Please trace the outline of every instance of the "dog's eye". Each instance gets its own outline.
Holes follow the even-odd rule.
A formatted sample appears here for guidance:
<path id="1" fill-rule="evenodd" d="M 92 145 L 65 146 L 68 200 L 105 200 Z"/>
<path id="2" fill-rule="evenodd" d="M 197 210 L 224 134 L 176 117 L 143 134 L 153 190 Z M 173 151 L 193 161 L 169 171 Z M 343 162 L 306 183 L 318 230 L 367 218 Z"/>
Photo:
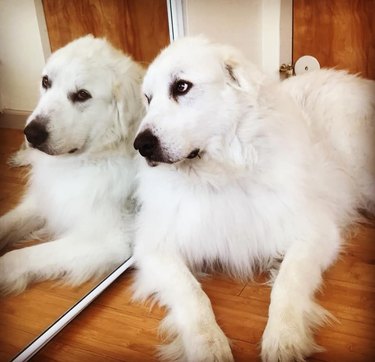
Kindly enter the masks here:
<path id="1" fill-rule="evenodd" d="M 84 90 L 79 90 L 77 93 L 77 101 L 78 101 L 82 102 L 87 100 L 91 98 L 92 97 L 90 93 L 87 91 L 83 89 Z"/>
<path id="2" fill-rule="evenodd" d="M 188 81 L 182 80 L 178 80 L 174 82 L 172 86 L 171 93 L 172 97 L 176 99 L 178 97 L 184 95 L 188 93 L 192 86 L 192 83 Z"/>
<path id="3" fill-rule="evenodd" d="M 47 89 L 51 87 L 52 83 L 49 79 L 48 76 L 43 76 L 42 81 L 42 87 L 45 89 Z"/>
<path id="4" fill-rule="evenodd" d="M 84 102 L 93 97 L 91 95 L 87 90 L 83 89 L 81 89 L 76 92 L 68 94 L 68 97 L 73 103 L 78 102 Z"/>
<path id="5" fill-rule="evenodd" d="M 93 97 L 91 95 L 87 90 L 82 89 L 77 92 L 76 91 L 75 97 L 75 101 L 82 102 L 83 102 Z"/>

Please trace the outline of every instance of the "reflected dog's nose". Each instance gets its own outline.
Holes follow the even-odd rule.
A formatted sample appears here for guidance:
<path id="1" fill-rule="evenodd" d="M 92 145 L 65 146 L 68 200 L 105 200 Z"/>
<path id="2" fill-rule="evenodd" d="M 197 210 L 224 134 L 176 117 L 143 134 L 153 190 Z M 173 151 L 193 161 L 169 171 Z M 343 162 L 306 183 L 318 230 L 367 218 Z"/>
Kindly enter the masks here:
<path id="1" fill-rule="evenodd" d="M 160 148 L 159 139 L 148 129 L 146 129 L 146 130 L 140 133 L 136 138 L 134 142 L 134 148 L 139 151 L 142 156 L 151 159 L 153 159 L 155 155 L 158 151 Z"/>
<path id="2" fill-rule="evenodd" d="M 28 141 L 33 147 L 37 147 L 44 143 L 47 140 L 48 136 L 48 132 L 46 129 L 45 122 L 41 122 L 40 119 L 36 118 L 36 119 L 32 121 L 25 127 L 24 132 L 25 135 Z"/>

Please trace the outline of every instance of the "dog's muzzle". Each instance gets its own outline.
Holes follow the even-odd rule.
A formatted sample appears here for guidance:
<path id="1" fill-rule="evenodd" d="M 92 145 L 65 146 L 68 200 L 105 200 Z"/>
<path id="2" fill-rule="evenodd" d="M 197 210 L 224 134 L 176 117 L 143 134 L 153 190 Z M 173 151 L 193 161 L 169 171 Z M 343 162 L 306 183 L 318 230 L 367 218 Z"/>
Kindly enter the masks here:
<path id="1" fill-rule="evenodd" d="M 165 163 L 174 163 L 182 160 L 183 159 L 173 160 L 166 157 L 162 150 L 159 139 L 148 129 L 147 129 L 138 134 L 134 142 L 134 148 L 139 151 L 140 154 L 147 159 L 149 166 L 156 166 L 158 162 Z M 186 156 L 187 159 L 193 159 L 199 156 L 200 149 L 195 149 Z"/>
<path id="2" fill-rule="evenodd" d="M 134 142 L 134 148 L 139 151 L 142 156 L 150 160 L 160 162 L 166 162 L 162 158 L 160 144 L 159 140 L 148 128 L 146 130 L 140 133 L 136 138 Z"/>
<path id="3" fill-rule="evenodd" d="M 46 123 L 44 119 L 37 117 L 33 120 L 25 127 L 24 132 L 25 135 L 27 140 L 33 148 L 39 148 L 45 143 L 48 138 L 49 134 L 46 128 Z"/>

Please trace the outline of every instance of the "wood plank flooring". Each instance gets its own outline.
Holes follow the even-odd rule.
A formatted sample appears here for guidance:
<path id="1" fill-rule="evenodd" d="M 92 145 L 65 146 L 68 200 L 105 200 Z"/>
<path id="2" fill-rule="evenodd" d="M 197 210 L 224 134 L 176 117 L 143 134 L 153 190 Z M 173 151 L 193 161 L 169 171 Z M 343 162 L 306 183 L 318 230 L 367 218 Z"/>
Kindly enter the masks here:
<path id="1" fill-rule="evenodd" d="M 164 314 L 163 309 L 132 303 L 130 289 L 132 275 L 131 271 L 124 274 L 31 360 L 33 361 L 90 362 L 109 361 L 156 361 L 155 347 L 162 342 L 157 333 L 158 325 Z M 313 356 L 310 361 L 344 362 L 348 361 L 375 361 L 375 228 L 373 224 L 358 226 L 350 239 L 344 253 L 336 264 L 325 275 L 325 285 L 318 297 L 321 303 L 325 307 L 339 320 L 319 330 L 317 340 L 327 351 Z M 215 275 L 202 280 L 203 287 L 210 298 L 219 324 L 232 342 L 233 353 L 236 361 L 257 361 L 259 353 L 259 342 L 266 323 L 270 289 L 261 282 L 265 279 L 259 278 L 257 282 L 240 283 L 219 275 Z M 0 361 L 6 361 L 73 303 L 91 287 L 93 283 L 88 283 L 79 288 L 62 287 L 50 282 L 45 282 L 34 285 L 21 295 L 0 298 Z M 16 204 L 23 191 L 25 179 L 22 175 L 26 172 L 21 168 L 11 169 L 5 163 L 10 154 L 18 148 L 22 141 L 22 132 L 17 130 L 0 129 L 0 212 L 3 213 Z"/>

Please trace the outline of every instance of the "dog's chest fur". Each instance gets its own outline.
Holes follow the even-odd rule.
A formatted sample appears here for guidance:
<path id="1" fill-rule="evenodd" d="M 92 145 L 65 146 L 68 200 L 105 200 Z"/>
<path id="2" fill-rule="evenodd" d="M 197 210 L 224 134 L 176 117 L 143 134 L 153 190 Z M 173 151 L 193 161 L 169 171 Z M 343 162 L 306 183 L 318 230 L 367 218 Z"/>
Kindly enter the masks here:
<path id="1" fill-rule="evenodd" d="M 49 156 L 36 151 L 37 155 L 33 158 L 29 192 L 35 197 L 40 214 L 46 218 L 49 231 L 55 234 L 60 234 L 86 223 L 95 230 L 95 220 L 111 215 L 113 219 L 117 219 L 126 205 L 126 200 L 133 191 L 134 184 L 128 181 L 134 178 L 135 166 L 133 161 L 123 155 L 95 160 L 88 160 L 81 157 L 63 157 Z"/>
<path id="2" fill-rule="evenodd" d="M 263 185 L 246 180 L 230 183 L 217 189 L 209 187 L 205 184 L 194 183 L 182 174 L 171 172 L 165 172 L 152 169 L 145 169 L 142 173 L 140 179 L 140 199 L 145 200 L 140 217 L 140 228 L 144 227 L 143 220 L 148 222 L 153 219 L 152 227 L 147 248 L 154 247 L 165 247 L 170 250 L 176 247 L 190 265 L 215 264 L 218 260 L 224 268 L 239 277 L 248 277 L 258 269 L 268 268 L 273 259 L 281 256 L 285 251 L 298 232 L 297 227 L 290 222 L 296 207 L 294 198 L 287 194 L 278 194 Z M 156 239 L 152 235 L 160 235 L 160 239 Z"/>

